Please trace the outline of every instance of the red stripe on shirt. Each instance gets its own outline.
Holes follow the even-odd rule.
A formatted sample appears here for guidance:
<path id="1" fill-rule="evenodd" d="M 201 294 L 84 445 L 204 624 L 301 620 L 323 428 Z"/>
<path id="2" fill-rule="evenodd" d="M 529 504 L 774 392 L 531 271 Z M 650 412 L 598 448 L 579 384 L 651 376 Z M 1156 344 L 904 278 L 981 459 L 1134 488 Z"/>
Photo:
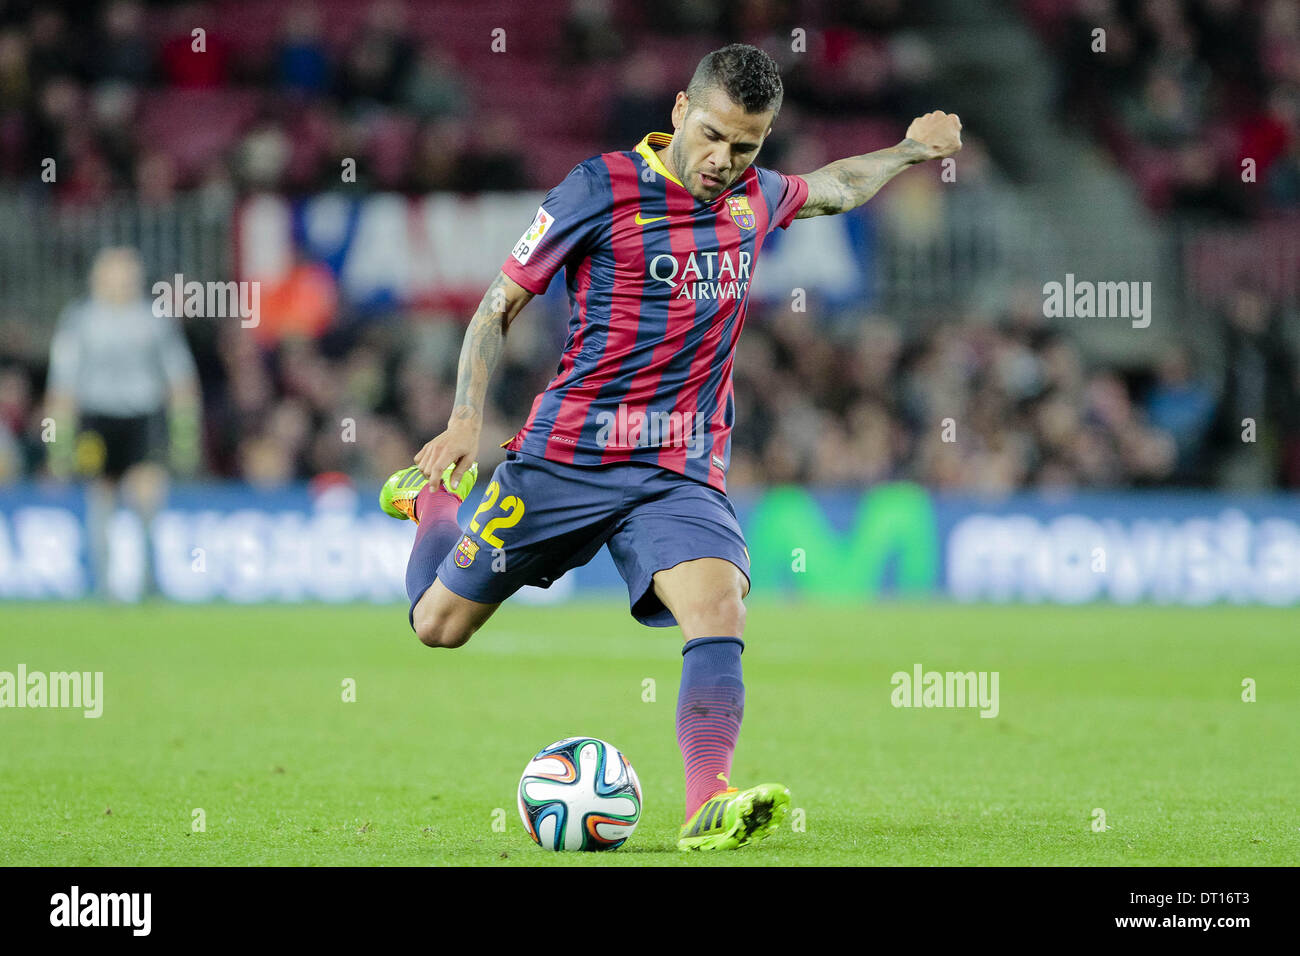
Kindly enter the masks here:
<path id="1" fill-rule="evenodd" d="M 644 283 L 644 251 L 639 232 L 617 229 L 619 215 L 639 208 L 639 176 L 635 163 L 625 154 L 606 154 L 602 157 L 608 169 L 612 196 L 612 214 L 611 243 L 614 256 L 614 271 L 607 336 L 600 360 L 599 371 L 565 392 L 552 432 L 547 437 L 548 458 L 572 464 L 576 447 L 574 443 L 581 434 L 592 403 L 602 387 L 617 373 L 624 359 L 635 346 L 640 319 L 641 293 Z M 572 439 L 568 441 L 554 441 L 556 437 Z"/>
<path id="2" fill-rule="evenodd" d="M 684 297 L 669 299 L 663 339 L 655 347 L 647 364 L 635 374 L 621 402 L 627 405 L 627 421 L 636 413 L 646 414 L 651 401 L 657 397 L 659 385 L 672 356 L 680 350 L 697 319 L 699 306 L 696 300 Z M 683 259 L 697 250 L 691 216 L 695 205 L 694 199 L 685 189 L 670 189 L 664 194 L 670 226 L 668 234 L 670 252 L 675 258 L 680 255 Z M 630 449 L 607 449 L 602 457 L 603 463 L 631 458 Z M 674 217 L 684 217 L 676 228 L 671 226 Z M 642 430 L 649 428 L 649 422 L 642 417 Z M 690 431 L 684 428 L 679 439 L 683 440 Z M 661 442 L 672 436 L 658 435 Z M 630 435 L 619 438 L 631 439 Z"/>
<path id="3" fill-rule="evenodd" d="M 682 411 L 684 423 L 687 411 L 692 414 L 691 427 L 685 429 L 689 433 L 694 431 L 694 416 L 700 414 L 698 400 L 699 392 L 708 374 L 708 369 L 712 364 L 726 323 L 725 316 L 716 317 L 702 339 L 693 357 L 687 378 L 676 398 L 675 409 Z M 740 229 L 731 222 L 728 206 L 723 202 L 718 214 L 714 219 L 715 246 L 720 254 L 734 251 L 738 265 L 740 247 L 738 243 L 734 245 L 725 241 L 719 225 L 723 216 L 727 216 L 727 228 Z M 685 444 L 677 447 L 663 449 L 658 456 L 658 462 L 661 466 L 680 473 L 685 471 L 688 449 Z M 717 312 L 724 313 L 723 307 L 718 303 Z"/>
<path id="4" fill-rule="evenodd" d="M 733 394 L 733 384 L 732 373 L 735 351 L 747 312 L 748 289 L 737 307 L 728 352 L 714 397 L 715 410 L 710 422 L 709 432 L 715 436 L 710 454 L 722 458 L 730 431 L 723 426 L 728 398 Z M 754 281 L 757 265 L 758 255 L 770 221 L 767 205 L 763 198 L 757 174 L 747 184 L 746 192 L 750 207 L 755 211 L 756 219 L 755 227 L 756 237 L 751 258 L 750 283 Z M 710 480 L 713 474 L 713 463 L 710 459 Z"/>
<path id="5" fill-rule="evenodd" d="M 525 290 L 536 295 L 544 294 L 549 283 L 545 283 L 528 273 L 526 269 L 517 262 L 512 256 L 503 265 L 501 271 Z"/>

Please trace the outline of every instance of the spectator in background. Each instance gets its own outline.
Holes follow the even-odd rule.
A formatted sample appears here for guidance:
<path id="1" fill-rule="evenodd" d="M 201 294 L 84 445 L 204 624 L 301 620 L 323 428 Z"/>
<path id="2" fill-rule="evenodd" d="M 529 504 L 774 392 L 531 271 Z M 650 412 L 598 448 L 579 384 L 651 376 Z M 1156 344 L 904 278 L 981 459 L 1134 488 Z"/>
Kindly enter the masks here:
<path id="1" fill-rule="evenodd" d="M 901 111 L 901 91 L 888 44 L 881 38 L 857 35 L 845 31 L 832 44 L 828 36 L 823 62 L 816 73 L 810 92 L 812 97 L 807 109 L 829 116 L 839 116 L 866 113 L 892 114 Z"/>
<path id="2" fill-rule="evenodd" d="M 1225 374 L 1215 426 L 1215 438 L 1220 450 L 1216 468 L 1218 483 L 1232 489 L 1262 489 L 1272 485 L 1278 474 L 1281 457 L 1297 431 L 1297 371 L 1294 351 L 1281 333 L 1275 310 L 1264 293 L 1248 281 L 1243 281 L 1230 294 L 1226 305 L 1224 346 Z M 1291 474 L 1288 480 L 1294 486 L 1297 476 Z"/>
<path id="3" fill-rule="evenodd" d="M 1147 396 L 1145 407 L 1151 424 L 1173 437 L 1176 450 L 1176 462 L 1172 477 L 1178 483 L 1193 483 L 1202 477 L 1205 443 L 1214 420 L 1215 406 L 1213 391 L 1205 382 L 1195 377 L 1190 356 L 1185 348 L 1175 345 L 1161 356 L 1156 369 L 1157 380 Z"/>
<path id="4" fill-rule="evenodd" d="M 111 81 L 95 85 L 90 94 L 90 116 L 82 119 L 88 119 L 97 145 L 102 152 L 116 182 L 130 182 L 144 155 L 167 155 L 160 152 L 142 150 L 137 142 L 134 128 L 138 102 L 138 93 L 135 87 L 123 82 Z"/>
<path id="5" fill-rule="evenodd" d="M 170 155 L 162 151 L 148 151 L 141 155 L 135 169 L 134 181 L 137 196 L 142 206 L 153 205 L 164 206 L 175 200 L 178 174 L 175 162 Z"/>
<path id="6" fill-rule="evenodd" d="M 274 116 L 266 115 L 245 135 L 237 150 L 236 168 L 242 183 L 253 188 L 274 188 L 284 177 L 291 161 L 293 144 L 283 126 Z M 335 176 L 339 167 L 335 166 Z"/>
<path id="7" fill-rule="evenodd" d="M 79 123 L 83 102 L 82 89 L 71 76 L 62 75 L 51 78 L 36 89 L 36 100 L 27 135 L 28 150 L 24 162 L 31 168 L 37 167 L 46 158 L 54 159 L 59 173 L 57 183 L 60 199 L 74 198 L 83 191 L 85 175 L 84 170 L 88 141 L 84 127 Z M 86 190 L 86 198 L 98 198 L 95 190 Z"/>
<path id="8" fill-rule="evenodd" d="M 457 170 L 456 181 L 458 190 L 465 192 L 516 190 L 526 188 L 529 184 L 527 172 L 517 144 L 520 140 L 516 123 L 503 113 L 487 118 L 479 127 L 480 133 L 476 143 L 461 157 Z"/>
<path id="9" fill-rule="evenodd" d="M 1139 64 L 1133 31 L 1116 9 L 1116 0 L 1080 0 L 1065 18 L 1062 28 L 1061 54 L 1057 61 L 1062 107 L 1073 115 L 1083 115 L 1095 122 L 1103 120 L 1108 112 L 1106 100 L 1117 100 L 1138 84 Z M 1106 51 L 1102 57 L 1093 51 L 1097 29 L 1105 31 Z"/>
<path id="10" fill-rule="evenodd" d="M 32 410 L 30 382 L 25 371 L 20 367 L 0 368 L 0 485 L 16 481 L 25 475 L 31 455 L 26 447 Z"/>
<path id="11" fill-rule="evenodd" d="M 169 85 L 183 89 L 217 89 L 230 85 L 233 64 L 233 47 L 220 31 L 220 19 L 212 7 L 204 3 L 187 3 L 174 9 L 171 15 L 171 33 L 162 46 L 160 62 L 162 72 Z M 202 30 L 201 35 L 195 36 L 195 30 Z"/>
<path id="12" fill-rule="evenodd" d="M 22 477 L 25 469 L 18 438 L 6 423 L 0 422 L 0 485 L 11 483 Z"/>
<path id="13" fill-rule="evenodd" d="M 690 33 L 716 33 L 719 29 L 726 4 L 721 0 L 662 0 L 653 8 L 654 15 L 646 18 L 645 28 L 667 36 L 678 36 Z"/>
<path id="14" fill-rule="evenodd" d="M 61 75 L 79 76 L 84 57 L 79 32 L 68 30 L 65 14 L 55 6 L 45 7 L 38 5 L 31 18 L 28 29 L 29 41 L 28 63 L 33 84 L 38 87 L 43 85 L 53 77 Z"/>
<path id="15" fill-rule="evenodd" d="M 1240 142 L 1237 169 L 1241 169 L 1241 160 L 1250 159 L 1254 162 L 1256 178 L 1260 182 L 1268 182 L 1275 166 L 1284 160 L 1300 138 L 1300 109 L 1295 92 L 1278 90 L 1271 95 L 1262 110 L 1248 110 L 1242 120 L 1239 129 Z"/>
<path id="16" fill-rule="evenodd" d="M 611 0 L 571 0 L 563 31 L 563 44 L 561 54 L 565 62 L 584 64 L 613 60 L 622 55 L 624 44 L 614 21 Z"/>
<path id="17" fill-rule="evenodd" d="M 792 0 L 735 0 L 723 6 L 720 27 L 722 33 L 737 40 L 751 43 L 764 48 L 770 47 L 775 51 L 788 46 L 791 30 L 799 23 Z"/>
<path id="18" fill-rule="evenodd" d="M 1278 160 L 1270 171 L 1267 184 L 1268 192 L 1271 203 L 1280 210 L 1295 210 L 1300 208 L 1300 134 L 1292 137 L 1288 152 Z"/>
<path id="19" fill-rule="evenodd" d="M 153 48 L 144 36 L 144 10 L 139 0 L 112 0 L 103 11 L 103 36 L 88 50 L 88 74 L 97 81 L 113 81 L 133 85 L 142 85 L 150 81 L 153 65 Z"/>
<path id="20" fill-rule="evenodd" d="M 1257 11 L 1243 0 L 1202 0 L 1190 5 L 1189 16 L 1195 27 L 1201 56 L 1223 85 L 1229 95 L 1260 88 L 1262 84 L 1258 59 L 1254 54 L 1259 44 L 1259 25 Z"/>
<path id="21" fill-rule="evenodd" d="M 343 67 L 339 92 L 345 99 L 390 105 L 397 102 L 399 93 L 410 73 L 414 60 L 414 46 L 408 38 L 405 7 L 400 3 L 380 0 L 370 7 L 362 34 L 349 49 Z"/>
<path id="22" fill-rule="evenodd" d="M 630 149 L 650 130 L 657 130 L 667 124 L 668 116 L 663 109 L 663 90 L 665 70 L 662 63 L 647 50 L 634 53 L 625 60 L 619 72 L 616 91 L 610 102 L 605 127 L 604 139 L 610 149 Z"/>
<path id="23" fill-rule="evenodd" d="M 320 18 L 313 4 L 299 1 L 285 15 L 283 35 L 275 55 L 275 73 L 277 85 L 283 90 L 292 94 L 310 97 L 323 95 L 329 89 L 331 81 L 331 67 L 326 49 L 320 34 Z"/>
<path id="24" fill-rule="evenodd" d="M 459 159 L 468 137 L 465 123 L 455 120 L 445 120 L 426 124 L 417 131 L 414 155 L 412 159 L 411 179 L 413 188 L 418 192 L 451 190 L 456 186 Z"/>
<path id="25" fill-rule="evenodd" d="M 27 106 L 31 93 L 31 80 L 28 64 L 28 45 L 25 37 L 19 30 L 7 29 L 0 32 L 0 112 L 12 115 Z M 5 168 L 5 174 L 12 174 L 12 168 Z M 12 167 L 13 163 L 7 163 L 7 167 Z"/>
<path id="26" fill-rule="evenodd" d="M 1268 81 L 1283 84 L 1300 84 L 1300 6 L 1293 0 L 1265 0 L 1263 27 L 1260 32 L 1259 53 L 1258 58 L 1262 73 Z"/>
<path id="27" fill-rule="evenodd" d="M 1255 187 L 1243 188 L 1233 169 L 1223 169 L 1214 148 L 1206 143 L 1192 143 L 1178 149 L 1173 156 L 1170 168 L 1170 202 L 1172 207 L 1190 219 L 1236 218 L 1246 214 L 1255 195 Z"/>
<path id="28" fill-rule="evenodd" d="M 1167 148 L 1182 146 L 1192 141 L 1200 132 L 1202 119 L 1197 109 L 1192 91 L 1168 65 L 1158 62 L 1149 69 L 1139 94 L 1124 104 L 1123 111 L 1129 131 L 1138 139 L 1151 146 Z"/>
<path id="29" fill-rule="evenodd" d="M 412 70 L 401 91 L 401 103 L 420 119 L 435 119 L 452 116 L 465 117 L 469 112 L 469 100 L 463 84 L 457 75 L 453 61 L 434 44 L 426 44 L 421 50 Z"/>
<path id="30" fill-rule="evenodd" d="M 92 551 L 101 571 L 110 566 L 107 526 L 120 501 L 138 516 L 146 534 L 150 519 L 165 498 L 168 454 L 178 472 L 193 474 L 199 459 L 199 393 L 193 358 L 175 319 L 157 314 L 142 292 L 142 266 L 135 250 L 121 247 L 101 250 L 91 271 L 90 299 L 70 305 L 59 320 L 51 347 L 45 411 L 57 430 L 50 445 L 50 470 L 58 477 L 80 476 L 91 480 L 90 517 Z M 96 580 L 108 581 L 108 574 L 98 574 Z"/>

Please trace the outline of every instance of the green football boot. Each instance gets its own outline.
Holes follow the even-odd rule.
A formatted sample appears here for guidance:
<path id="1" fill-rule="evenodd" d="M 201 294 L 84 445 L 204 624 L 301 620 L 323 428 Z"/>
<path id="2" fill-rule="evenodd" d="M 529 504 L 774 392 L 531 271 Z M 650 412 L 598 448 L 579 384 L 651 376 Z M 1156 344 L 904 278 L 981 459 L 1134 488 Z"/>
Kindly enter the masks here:
<path id="1" fill-rule="evenodd" d="M 399 519 L 416 521 L 415 510 L 415 501 L 419 493 L 429 481 L 417 466 L 410 466 L 391 475 L 382 486 L 379 498 L 381 509 L 390 516 Z M 454 462 L 445 469 L 440 480 L 443 488 L 454 494 L 463 502 L 471 491 L 477 479 L 478 465 L 476 461 L 462 476 L 458 487 L 453 490 L 448 484 L 455 467 Z"/>
<path id="2" fill-rule="evenodd" d="M 778 827 L 790 809 L 790 791 L 782 784 L 768 783 L 742 790 L 730 787 L 724 792 L 708 799 L 682 827 L 677 845 L 679 850 L 734 849 L 762 839 Z"/>

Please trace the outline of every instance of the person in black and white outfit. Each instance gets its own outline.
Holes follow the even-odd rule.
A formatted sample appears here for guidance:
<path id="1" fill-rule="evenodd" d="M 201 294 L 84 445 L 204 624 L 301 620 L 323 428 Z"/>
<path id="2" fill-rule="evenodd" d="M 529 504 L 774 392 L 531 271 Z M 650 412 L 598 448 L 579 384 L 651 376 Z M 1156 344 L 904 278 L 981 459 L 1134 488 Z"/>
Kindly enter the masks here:
<path id="1" fill-rule="evenodd" d="M 113 566 L 108 526 L 120 503 L 139 518 L 145 541 L 150 520 L 166 496 L 168 468 L 190 475 L 198 465 L 200 401 L 195 363 L 176 318 L 157 314 L 143 292 L 143 270 L 138 254 L 128 247 L 102 249 L 92 266 L 89 298 L 69 305 L 61 317 L 52 340 L 45 409 L 55 424 L 55 439 L 50 445 L 50 469 L 56 477 L 79 477 L 90 481 L 89 518 L 93 559 L 101 573 L 96 578 L 118 596 L 138 596 L 146 587 L 144 578 L 113 585 L 108 573 Z"/>

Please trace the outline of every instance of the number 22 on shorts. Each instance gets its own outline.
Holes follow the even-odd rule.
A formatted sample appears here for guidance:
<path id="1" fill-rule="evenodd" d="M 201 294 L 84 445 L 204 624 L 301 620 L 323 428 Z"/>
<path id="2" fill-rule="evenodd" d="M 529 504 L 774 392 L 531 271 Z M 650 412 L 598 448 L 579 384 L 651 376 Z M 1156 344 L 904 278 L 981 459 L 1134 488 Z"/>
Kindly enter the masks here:
<path id="1" fill-rule="evenodd" d="M 489 520 L 480 533 L 479 518 L 486 512 L 490 512 L 496 505 L 500 490 L 499 482 L 493 481 L 488 485 L 482 502 L 476 511 L 469 525 L 470 530 L 478 534 L 483 542 L 494 548 L 504 548 L 504 543 L 493 531 L 498 528 L 504 529 L 515 526 L 522 519 L 525 509 L 523 500 L 511 494 L 501 501 L 500 508 L 503 513 Z"/>

